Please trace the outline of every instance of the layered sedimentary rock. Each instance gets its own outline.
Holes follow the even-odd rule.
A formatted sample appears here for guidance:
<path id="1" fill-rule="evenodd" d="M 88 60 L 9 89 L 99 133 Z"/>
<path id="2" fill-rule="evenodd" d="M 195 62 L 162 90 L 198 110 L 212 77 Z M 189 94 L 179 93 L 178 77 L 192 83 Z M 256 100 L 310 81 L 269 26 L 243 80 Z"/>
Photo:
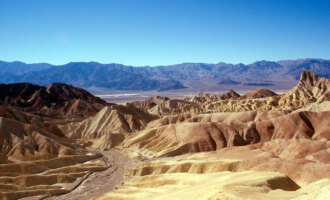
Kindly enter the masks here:
<path id="1" fill-rule="evenodd" d="M 170 99 L 166 97 L 164 97 L 156 96 L 144 101 L 136 101 L 132 103 L 133 105 L 146 111 L 154 115 L 161 116 L 169 114 L 171 114 L 172 110 L 178 109 L 186 105 L 191 105 L 192 103 L 184 99 Z"/>
<path id="2" fill-rule="evenodd" d="M 330 93 L 329 89 L 330 85 L 330 79 L 321 78 L 314 74 L 310 72 L 305 70 L 302 74 L 298 85 L 289 91 L 283 94 L 278 102 L 279 107 L 286 109 L 292 109 L 298 107 L 298 108 L 306 106 L 313 103 L 319 103 L 330 100 Z"/>
<path id="3" fill-rule="evenodd" d="M 140 164 L 126 173 L 127 180 L 114 191 L 96 199 L 98 199 L 205 199 L 298 199 L 308 199 L 312 197 L 316 199 L 326 199 L 329 194 L 328 190 L 330 186 L 329 160 L 328 155 L 329 144 L 325 141 L 314 142 L 307 139 L 277 139 L 269 142 L 246 146 L 225 148 L 218 151 L 191 154 L 187 154 L 175 157 L 167 157 L 152 161 L 147 161 Z"/>
<path id="4" fill-rule="evenodd" d="M 251 112 L 231 113 L 206 114 L 191 116 L 193 115 L 180 115 L 167 117 L 151 122 L 147 128 L 128 137 L 123 143 L 124 147 L 132 149 L 143 149 L 148 155 L 159 156 L 174 156 L 186 153 L 193 152 L 212 151 L 231 146 L 239 146 L 269 141 L 280 138 L 287 139 L 299 138 L 300 139 L 304 138 L 316 140 L 330 140 L 330 134 L 329 130 L 330 126 L 330 111 L 320 112 L 300 112 L 289 114 L 282 111 L 265 112 L 259 111 L 249 111 Z"/>
<path id="5" fill-rule="evenodd" d="M 257 110 L 262 110 L 266 111 L 275 110 L 285 110 L 292 111 L 306 107 L 315 104 L 314 106 L 321 103 L 329 100 L 329 93 L 330 81 L 329 79 L 321 78 L 317 76 L 311 72 L 305 70 L 302 74 L 298 85 L 289 91 L 281 95 L 274 94 L 270 91 L 265 92 L 264 90 L 258 91 L 253 91 L 249 94 L 238 99 L 234 99 L 215 101 L 209 101 L 199 104 L 185 105 L 177 109 L 172 110 L 172 113 L 181 113 L 185 112 L 194 113 L 202 113 L 225 112 L 237 112 Z M 265 96 L 265 98 L 259 98 Z M 243 97 L 247 97 L 246 99 Z"/>
<path id="6" fill-rule="evenodd" d="M 275 110 L 285 110 L 292 111 L 313 105 L 314 107 L 330 99 L 330 95 L 327 88 L 330 86 L 330 81 L 324 78 L 320 78 L 311 72 L 304 70 L 298 85 L 289 91 L 281 95 L 278 95 L 271 91 L 264 88 L 260 88 L 249 92 L 241 96 L 231 89 L 228 93 L 220 94 L 216 94 L 200 93 L 192 98 L 176 99 L 172 99 L 157 96 L 147 100 L 133 102 L 134 105 L 154 115 L 162 116 L 166 115 L 182 113 L 203 113 L 226 112 L 237 112 L 257 110 L 262 110 L 266 111 Z"/>
<path id="7" fill-rule="evenodd" d="M 116 184 L 123 180 L 120 185 L 108 187 L 88 197 L 99 199 L 274 199 L 328 199 L 330 186 L 330 122 L 329 91 L 330 83 L 328 79 L 321 78 L 308 71 L 304 71 L 297 86 L 282 95 L 278 95 L 266 89 L 258 89 L 241 96 L 233 91 L 223 94 L 209 94 L 201 93 L 192 98 L 176 99 L 157 97 L 124 105 L 115 105 L 105 106 L 94 115 L 82 118 L 56 118 L 17 111 L 10 107 L 0 107 L 0 148 L 2 153 L 0 157 L 0 194 L 2 199 L 16 199 L 20 197 L 39 195 L 58 195 L 70 192 L 75 184 L 86 179 L 86 183 L 98 185 L 97 176 L 88 180 L 90 174 L 114 166 L 110 174 L 106 170 L 100 180 L 105 180 L 107 176 L 117 179 Z M 135 166 L 128 170 L 124 180 L 118 173 L 124 174 L 123 164 L 109 163 L 106 159 L 129 163 Z M 130 157 L 131 161 L 127 158 L 115 159 L 119 151 Z M 76 198 L 71 195 L 86 191 L 80 188 L 64 197 Z M 109 150 L 108 158 L 103 157 L 97 150 Z M 65 196 L 56 196 L 51 199 L 60 199 Z M 12 100 L 5 102 L 20 102 Z"/>
<path id="8" fill-rule="evenodd" d="M 102 154 L 88 152 L 85 148 L 64 136 L 63 132 L 50 122 L 44 119 L 34 115 L 7 108 L 0 107 L 0 148 L 1 152 L 0 167 L 0 195 L 1 199 L 16 199 L 28 196 L 41 195 L 56 195 L 70 192 L 75 182 L 93 172 L 107 169 L 112 165 L 101 160 Z"/>
<path id="9" fill-rule="evenodd" d="M 214 101 L 230 99 L 236 99 L 240 97 L 240 95 L 233 90 L 230 90 L 229 92 L 222 94 L 214 94 L 204 93 L 200 93 L 192 98 L 186 100 L 196 103 L 201 103 L 209 101 Z"/>
<path id="10" fill-rule="evenodd" d="M 259 88 L 255 90 L 253 90 L 251 91 L 246 94 L 239 99 L 254 98 L 262 98 L 276 96 L 277 94 L 272 91 L 269 90 L 264 88 Z"/>
<path id="11" fill-rule="evenodd" d="M 105 107 L 99 112 L 94 116 L 88 118 L 80 122 L 75 122 L 61 126 L 58 126 L 61 128 L 68 138 L 73 139 L 83 145 L 99 149 L 106 149 L 117 146 L 119 144 L 124 140 L 126 134 L 134 132 L 145 128 L 148 123 L 153 120 L 158 118 L 130 104 L 125 105 L 127 106 L 118 105 L 108 106 Z"/>
<path id="12" fill-rule="evenodd" d="M 327 199 L 329 195 L 330 183 L 330 133 L 329 80 L 320 78 L 308 71 L 304 71 L 298 85 L 291 90 L 281 95 L 277 95 L 268 90 L 260 89 L 251 92 L 239 97 L 220 100 L 211 95 L 201 94 L 193 98 L 193 104 L 185 105 L 158 119 L 150 122 L 145 129 L 136 132 L 126 137 L 119 147 L 129 156 L 142 161 L 132 169 L 126 173 L 127 180 L 114 191 L 103 195 L 96 199 L 227 199 Z"/>

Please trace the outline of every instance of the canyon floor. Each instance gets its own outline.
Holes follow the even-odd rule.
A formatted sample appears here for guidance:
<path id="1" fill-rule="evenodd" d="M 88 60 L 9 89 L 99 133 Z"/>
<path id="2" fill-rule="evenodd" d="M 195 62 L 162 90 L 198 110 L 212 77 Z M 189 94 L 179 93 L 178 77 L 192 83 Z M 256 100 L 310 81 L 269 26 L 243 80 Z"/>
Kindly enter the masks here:
<path id="1" fill-rule="evenodd" d="M 319 77 L 308 71 L 304 71 L 298 84 L 290 90 L 280 94 L 261 88 L 241 94 L 229 89 L 228 93 L 217 94 L 201 93 L 197 95 L 180 98 L 157 96 L 120 105 L 106 102 L 79 88 L 62 84 L 55 84 L 45 87 L 23 84 L 1 85 L 0 90 L 0 198 L 7 200 L 23 199 L 27 200 L 46 199 L 93 199 L 97 200 L 120 199 L 211 199 L 228 200 L 251 199 L 305 199 L 322 200 L 330 197 L 330 80 Z"/>

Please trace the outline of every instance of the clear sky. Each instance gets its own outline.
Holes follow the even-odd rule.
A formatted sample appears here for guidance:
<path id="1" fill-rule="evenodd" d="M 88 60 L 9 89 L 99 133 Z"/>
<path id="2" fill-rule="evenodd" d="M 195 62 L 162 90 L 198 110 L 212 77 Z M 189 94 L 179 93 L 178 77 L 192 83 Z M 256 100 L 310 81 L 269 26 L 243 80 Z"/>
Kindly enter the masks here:
<path id="1" fill-rule="evenodd" d="M 330 59 L 330 0 L 221 0 L 120 0 L 116 1 L 106 0 L 0 0 L 0 60 L 9 61 L 21 61 L 29 63 L 46 62 L 53 64 L 63 64 L 73 61 L 94 61 L 104 63 L 120 63 L 134 66 L 175 64 L 185 62 L 217 63 L 221 61 L 235 64 L 240 62 L 248 64 L 258 60 L 275 60 L 305 58 L 317 58 Z"/>

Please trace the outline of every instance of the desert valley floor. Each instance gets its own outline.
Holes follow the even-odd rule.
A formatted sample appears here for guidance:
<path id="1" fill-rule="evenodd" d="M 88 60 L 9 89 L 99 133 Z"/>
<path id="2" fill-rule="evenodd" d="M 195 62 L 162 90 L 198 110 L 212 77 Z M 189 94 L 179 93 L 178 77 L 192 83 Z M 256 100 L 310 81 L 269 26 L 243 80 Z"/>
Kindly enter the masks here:
<path id="1" fill-rule="evenodd" d="M 65 84 L 55 83 L 45 87 L 26 83 L 0 84 L 0 200 L 30 199 L 94 199 L 99 200 L 122 199 L 175 199 L 200 200 L 217 199 L 221 200 L 260 199 L 300 200 L 304 199 L 323 200 L 330 198 L 330 80 L 319 77 L 308 71 L 303 71 L 298 85 L 280 95 L 269 90 L 261 88 L 240 95 L 232 90 L 222 94 L 213 94 L 201 93 L 195 96 L 178 99 L 156 96 L 148 99 L 120 105 L 107 102 L 82 89 Z"/>

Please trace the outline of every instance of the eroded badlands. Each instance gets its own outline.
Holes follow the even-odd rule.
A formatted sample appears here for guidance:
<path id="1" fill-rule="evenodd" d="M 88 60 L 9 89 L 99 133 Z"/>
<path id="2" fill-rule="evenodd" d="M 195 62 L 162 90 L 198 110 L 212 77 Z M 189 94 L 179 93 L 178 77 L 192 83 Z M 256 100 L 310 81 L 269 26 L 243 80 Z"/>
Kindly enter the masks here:
<path id="1" fill-rule="evenodd" d="M 138 199 L 232 199 L 329 199 L 330 192 L 330 80 L 319 77 L 308 71 L 304 71 L 297 86 L 280 95 L 265 89 L 258 89 L 241 96 L 232 90 L 224 94 L 208 94 L 202 93 L 192 98 L 176 99 L 157 97 L 124 105 L 116 105 L 107 103 L 71 86 L 61 85 L 54 85 L 43 88 L 28 85 L 8 86 L 13 88 L 11 92 L 2 93 L 0 112 L 0 195 L 1 199 Z M 65 90 L 67 95 L 57 99 L 51 94 Z"/>

